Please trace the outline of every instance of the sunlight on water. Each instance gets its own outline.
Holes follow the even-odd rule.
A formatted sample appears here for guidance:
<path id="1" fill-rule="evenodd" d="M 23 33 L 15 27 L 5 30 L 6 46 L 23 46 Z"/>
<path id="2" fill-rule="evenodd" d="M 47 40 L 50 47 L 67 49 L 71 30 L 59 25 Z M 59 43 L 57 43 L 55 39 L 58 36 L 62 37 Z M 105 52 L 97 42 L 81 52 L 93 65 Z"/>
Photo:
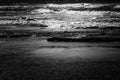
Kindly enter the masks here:
<path id="1" fill-rule="evenodd" d="M 0 6 L 0 8 L 2 12 L 0 14 L 3 14 L 0 17 L 0 22 L 1 26 L 3 23 L 5 25 L 9 24 L 13 25 L 18 24 L 18 25 L 22 24 L 23 25 L 28 24 L 28 21 L 26 21 L 27 18 L 32 19 L 29 23 L 30 24 L 25 26 L 30 27 L 29 25 L 30 25 L 33 27 L 40 27 L 40 24 L 48 26 L 49 27 L 45 29 L 47 30 L 48 29 L 58 30 L 75 29 L 79 27 L 95 27 L 93 26 L 102 27 L 110 27 L 112 26 L 119 27 L 120 23 L 120 12 L 118 11 L 119 7 L 119 4 L 114 4 L 116 5 L 110 4 L 101 4 L 83 3 L 77 3 L 75 4 L 54 4 L 34 5 L 30 4 L 32 5 L 16 6 Z M 26 19 L 21 19 L 21 17 L 26 17 Z M 8 9 L 8 12 L 6 13 L 5 9 Z M 33 24 L 39 24 L 37 25 L 32 25 Z"/>
<path id="2" fill-rule="evenodd" d="M 24 42 L 20 40 L 21 41 L 10 41 L 5 43 L 1 43 L 1 47 L 0 47 L 2 51 L 2 53 L 6 52 L 5 48 L 6 50 L 7 48 L 7 52 L 13 53 L 14 52 L 18 53 L 23 52 L 20 54 L 28 54 L 24 56 L 26 57 L 35 58 L 42 58 L 49 59 L 62 60 L 66 62 L 74 62 L 83 60 L 88 61 L 88 60 L 93 61 L 116 61 L 118 59 L 117 54 L 119 57 L 119 48 L 118 48 L 114 48 L 118 46 L 119 47 L 119 43 L 76 43 L 78 42 L 73 43 L 67 42 L 69 43 L 61 42 L 54 42 L 56 43 L 49 42 L 45 41 L 47 40 L 37 41 L 39 40 L 31 41 L 24 41 Z M 14 50 L 12 50 L 8 49 L 10 48 Z"/>
<path id="3" fill-rule="evenodd" d="M 111 48 L 114 46 L 120 46 L 116 44 L 118 43 L 109 43 L 103 44 L 105 43 L 98 43 L 100 44 L 96 43 L 63 43 L 65 42 L 61 43 L 58 42 L 54 43 L 47 42 L 45 41 L 39 42 L 39 45 L 38 42 L 39 41 L 32 43 L 33 44 L 31 45 L 36 44 L 37 47 L 38 45 L 38 48 L 33 50 L 33 51 L 30 52 L 31 55 L 28 57 L 44 58 L 46 58 L 58 60 L 63 60 L 68 62 L 72 62 L 82 60 L 90 60 L 97 61 L 101 60 L 99 61 L 105 60 L 103 61 L 109 60 L 116 61 L 117 57 L 116 59 L 116 56 L 119 55 L 119 47 L 118 49 L 116 48 Z"/>
<path id="4" fill-rule="evenodd" d="M 21 55 L 25 54 L 27 54 L 23 56 L 26 57 L 33 58 L 42 58 L 49 59 L 62 60 L 66 62 L 71 62 L 84 60 L 86 61 L 90 60 L 91 61 L 116 61 L 118 59 L 117 54 L 119 57 L 119 51 L 120 51 L 118 47 L 119 47 L 119 43 L 76 43 L 78 42 L 72 43 L 68 42 L 68 43 L 63 42 L 59 42 L 51 43 L 53 42 L 48 42 L 45 40 L 38 41 L 38 40 L 29 41 L 25 40 L 23 41 L 20 40 L 16 41 L 1 41 L 0 45 L 0 50 L 2 51 L 1 54 L 9 54 L 13 53 L 18 54 L 20 53 Z"/>

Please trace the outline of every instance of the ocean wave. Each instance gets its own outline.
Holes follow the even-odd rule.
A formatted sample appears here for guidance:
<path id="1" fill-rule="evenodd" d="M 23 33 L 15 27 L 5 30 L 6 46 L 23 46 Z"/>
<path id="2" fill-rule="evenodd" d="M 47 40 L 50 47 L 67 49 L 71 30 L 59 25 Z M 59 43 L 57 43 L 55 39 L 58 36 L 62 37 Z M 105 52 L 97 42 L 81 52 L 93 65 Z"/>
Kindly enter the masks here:
<path id="1" fill-rule="evenodd" d="M 120 23 L 120 12 L 116 11 L 110 11 L 108 10 L 113 10 L 113 8 L 119 8 L 119 5 L 117 4 L 100 4 L 82 3 L 79 3 L 75 4 L 45 4 L 41 6 L 42 5 L 31 5 L 31 8 L 30 5 L 23 6 L 24 7 L 23 8 L 25 7 L 28 11 L 25 10 L 25 12 L 9 10 L 5 11 L 0 11 L 0 25 L 7 25 L 16 24 L 20 24 L 25 25 L 29 23 L 30 24 L 43 24 L 49 26 L 46 28 L 50 29 L 54 29 L 52 30 L 59 29 L 64 29 L 62 30 L 68 29 L 72 29 L 80 27 L 91 27 L 95 26 L 100 27 L 114 26 L 119 27 Z M 83 8 L 87 10 L 72 10 L 75 9 L 81 9 Z M 27 19 L 31 19 L 35 21 L 27 21 Z M 15 6 L 16 9 L 18 9 L 22 6 L 18 7 Z M 22 18 L 27 18 L 25 19 L 20 19 Z M 9 7 L 12 8 L 13 6 Z M 4 14 L 5 13 L 7 14 Z"/>
<path id="2" fill-rule="evenodd" d="M 40 8 L 41 9 L 36 9 L 31 11 L 31 14 L 35 14 L 42 13 L 48 13 L 53 12 L 53 10 Z"/>
<path id="3" fill-rule="evenodd" d="M 47 4 L 47 7 L 53 10 L 57 10 L 58 9 L 59 10 L 64 9 L 68 9 L 77 11 L 86 10 L 90 10 L 103 11 L 119 11 L 118 7 L 119 9 L 119 5 L 115 4 L 99 4 L 85 3 L 77 3 L 75 4 Z"/>

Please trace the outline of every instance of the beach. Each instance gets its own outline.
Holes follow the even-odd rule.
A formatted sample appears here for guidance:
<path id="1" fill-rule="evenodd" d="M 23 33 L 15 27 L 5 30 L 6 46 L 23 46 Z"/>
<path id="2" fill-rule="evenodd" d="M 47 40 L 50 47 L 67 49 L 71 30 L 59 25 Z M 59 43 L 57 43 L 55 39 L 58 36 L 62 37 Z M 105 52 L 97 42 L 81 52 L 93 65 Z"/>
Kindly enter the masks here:
<path id="1" fill-rule="evenodd" d="M 116 38 L 120 38 L 120 14 L 119 10 L 120 6 L 119 4 L 109 4 L 91 3 L 59 4 L 50 4 L 32 4 L 12 5 L 14 6 L 8 5 L 4 5 L 0 6 L 0 80 L 119 80 L 120 68 L 120 41 L 106 41 L 94 42 L 96 41 L 88 42 L 75 42 L 69 41 L 71 42 L 58 41 L 54 42 L 46 40 L 49 38 L 56 37 L 72 38 L 71 37 L 99 37 L 103 38 L 105 37 Z"/>

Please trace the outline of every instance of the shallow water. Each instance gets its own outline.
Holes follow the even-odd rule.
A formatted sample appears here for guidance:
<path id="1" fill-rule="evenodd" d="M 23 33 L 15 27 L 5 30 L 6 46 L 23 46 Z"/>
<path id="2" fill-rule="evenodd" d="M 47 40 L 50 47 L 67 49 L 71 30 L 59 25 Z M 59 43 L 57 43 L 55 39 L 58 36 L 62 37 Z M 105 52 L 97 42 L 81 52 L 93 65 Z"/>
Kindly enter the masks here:
<path id="1" fill-rule="evenodd" d="M 0 45 L 1 55 L 12 53 L 16 53 L 15 54 L 19 53 L 22 55 L 25 54 L 30 54 L 26 56 L 29 57 L 38 57 L 43 58 L 41 57 L 48 58 L 62 60 L 70 59 L 75 58 L 80 58 L 84 60 L 88 59 L 96 61 L 100 59 L 100 61 L 105 61 L 107 59 L 109 62 L 109 59 L 112 60 L 108 57 L 112 57 L 113 62 L 115 60 L 117 56 L 114 55 L 119 55 L 119 42 L 113 42 L 109 43 L 111 42 L 103 43 L 90 43 L 74 42 L 48 42 L 45 40 L 22 40 L 24 41 L 20 40 L 11 40 L 7 41 L 9 40 L 5 41 L 1 41 Z M 20 53 L 21 51 L 23 53 Z M 72 61 L 71 59 L 70 61 Z"/>
<path id="2" fill-rule="evenodd" d="M 57 43 L 48 42 L 45 40 L 19 40 L 11 40 L 13 41 L 8 40 L 10 41 L 5 41 L 1 43 L 0 44 L 0 71 L 1 71 L 0 75 L 0 79 L 3 80 L 5 79 L 10 80 L 24 80 L 28 79 L 30 80 L 35 79 L 42 80 L 40 79 L 47 80 L 45 79 L 51 80 L 55 79 L 57 80 L 61 79 L 66 80 L 73 78 L 74 79 L 88 79 L 86 80 L 92 79 L 90 80 L 97 79 L 115 79 L 113 78 L 119 79 L 119 70 L 120 64 L 119 66 L 120 60 L 119 58 L 120 56 L 119 50 L 120 51 L 118 43 L 78 43 L 61 43 L 55 42 Z"/>

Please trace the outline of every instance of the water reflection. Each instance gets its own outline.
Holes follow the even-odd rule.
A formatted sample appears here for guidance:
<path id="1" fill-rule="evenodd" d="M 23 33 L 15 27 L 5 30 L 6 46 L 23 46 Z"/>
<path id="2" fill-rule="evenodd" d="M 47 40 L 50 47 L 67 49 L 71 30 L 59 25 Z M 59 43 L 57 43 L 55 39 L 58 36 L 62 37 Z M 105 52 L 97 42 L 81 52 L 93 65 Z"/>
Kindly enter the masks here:
<path id="1" fill-rule="evenodd" d="M 61 42 L 57 42 L 51 43 L 53 42 L 48 42 L 45 40 L 36 40 L 32 41 L 10 41 L 9 43 L 9 41 L 5 43 L 0 43 L 1 45 L 2 54 L 7 54 L 12 53 L 24 55 L 26 54 L 26 58 L 27 57 L 33 58 L 31 57 L 38 58 L 46 58 L 46 59 L 48 58 L 61 60 L 65 60 L 69 59 L 69 61 L 75 61 L 71 59 L 75 59 L 75 60 L 79 61 L 79 59 L 86 60 L 90 59 L 91 60 L 98 61 L 96 60 L 100 61 L 99 60 L 103 61 L 108 60 L 117 60 L 116 56 L 114 55 L 119 55 L 119 46 L 118 42 L 110 43 L 78 43 L 74 42 L 72 43 L 68 42 L 68 43 Z"/>
<path id="2" fill-rule="evenodd" d="M 54 43 L 48 42 L 44 40 L 40 41 L 41 40 L 35 40 L 31 41 L 27 40 L 15 40 L 9 41 L 11 40 L 7 41 L 3 42 L 5 43 L 0 43 L 0 71 L 1 71 L 0 75 L 0 79 L 3 80 L 28 80 L 36 79 L 41 80 L 45 80 L 49 78 L 49 80 L 54 80 L 52 79 L 58 80 L 56 79 L 67 80 L 72 78 L 75 79 L 80 79 L 80 78 L 88 80 L 91 78 L 94 79 L 100 79 L 103 75 L 104 77 L 105 75 L 104 79 L 109 79 L 106 76 L 110 76 L 111 79 L 113 76 L 115 77 L 118 75 L 113 75 L 113 70 L 115 74 L 118 74 L 120 69 L 118 68 L 120 67 L 119 62 L 119 56 L 120 58 L 119 50 L 120 52 L 119 48 L 113 48 L 115 47 L 119 47 L 118 43 L 98 43 L 100 44 L 92 43 Z"/>

